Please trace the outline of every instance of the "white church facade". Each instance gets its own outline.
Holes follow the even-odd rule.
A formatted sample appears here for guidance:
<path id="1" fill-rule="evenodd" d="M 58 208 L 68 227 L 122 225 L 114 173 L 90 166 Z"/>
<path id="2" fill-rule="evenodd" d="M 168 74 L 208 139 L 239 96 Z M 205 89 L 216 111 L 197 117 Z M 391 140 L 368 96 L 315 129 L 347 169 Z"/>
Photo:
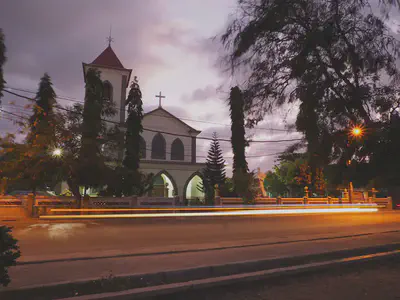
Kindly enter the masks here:
<path id="1" fill-rule="evenodd" d="M 159 107 L 144 114 L 142 125 L 144 129 L 141 139 L 141 153 L 140 170 L 145 173 L 154 173 L 154 186 L 151 196 L 178 196 L 183 200 L 204 198 L 203 193 L 198 190 L 197 186 L 202 181 L 200 171 L 205 167 L 205 163 L 197 163 L 196 158 L 196 137 L 201 133 L 173 115 L 161 106 L 161 92 L 159 96 L 160 103 Z M 125 106 L 126 97 L 133 69 L 125 69 L 110 45 L 90 64 L 83 63 L 84 78 L 88 68 L 95 68 L 101 71 L 101 78 L 105 85 L 105 90 L 116 104 L 117 112 L 110 120 L 119 123 L 124 126 L 126 117 Z M 122 151 L 118 157 L 122 160 Z"/>

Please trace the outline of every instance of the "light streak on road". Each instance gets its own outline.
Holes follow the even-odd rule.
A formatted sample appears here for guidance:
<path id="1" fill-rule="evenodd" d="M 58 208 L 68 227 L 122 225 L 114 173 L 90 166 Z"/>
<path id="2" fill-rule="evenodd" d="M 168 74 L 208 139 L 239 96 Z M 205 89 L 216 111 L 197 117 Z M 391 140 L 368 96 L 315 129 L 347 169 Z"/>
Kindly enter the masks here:
<path id="1" fill-rule="evenodd" d="M 310 209 L 287 209 L 255 210 L 227 211 L 199 212 L 189 212 L 167 213 L 158 213 L 136 214 L 108 214 L 86 215 L 54 215 L 40 216 L 41 219 L 83 219 L 87 218 L 96 219 L 125 218 L 154 218 L 177 217 L 198 217 L 229 216 L 248 216 L 271 215 L 283 215 L 306 214 L 335 213 L 354 213 L 377 212 L 378 208 L 320 208 Z"/>
<path id="2" fill-rule="evenodd" d="M 77 209 L 59 208 L 55 208 L 51 209 L 51 212 L 131 212 L 154 211 L 216 211 L 247 210 L 254 210 L 277 209 L 301 209 L 314 208 L 312 209 L 321 208 L 325 209 L 340 208 L 384 208 L 384 205 L 370 204 L 334 204 L 328 205 L 313 204 L 309 205 L 274 205 L 252 206 L 242 206 L 234 207 L 230 206 L 218 207 L 213 206 L 207 207 L 202 206 L 200 207 L 159 207 L 125 208 L 87 208 Z"/>

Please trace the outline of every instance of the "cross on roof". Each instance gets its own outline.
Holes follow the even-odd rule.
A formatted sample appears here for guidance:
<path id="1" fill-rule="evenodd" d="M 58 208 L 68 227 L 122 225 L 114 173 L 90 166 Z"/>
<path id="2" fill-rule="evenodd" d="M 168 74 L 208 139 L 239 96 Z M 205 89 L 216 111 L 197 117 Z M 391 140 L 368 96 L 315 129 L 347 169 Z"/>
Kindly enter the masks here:
<path id="1" fill-rule="evenodd" d="M 159 107 L 161 107 L 161 99 L 166 97 L 164 95 L 163 97 L 160 90 L 159 95 L 155 95 L 155 97 L 159 98 Z"/>
<path id="2" fill-rule="evenodd" d="M 110 31 L 109 36 L 105 39 L 108 41 L 108 45 L 111 46 L 111 42 L 115 41 L 114 40 L 111 35 L 111 25 L 110 27 Z"/>

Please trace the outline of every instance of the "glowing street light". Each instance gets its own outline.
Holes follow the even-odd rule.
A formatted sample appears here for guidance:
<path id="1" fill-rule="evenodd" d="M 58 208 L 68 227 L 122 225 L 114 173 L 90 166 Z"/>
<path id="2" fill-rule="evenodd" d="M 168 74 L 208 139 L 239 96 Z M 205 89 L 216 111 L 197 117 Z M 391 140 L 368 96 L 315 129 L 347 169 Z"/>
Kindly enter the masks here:
<path id="1" fill-rule="evenodd" d="M 363 135 L 363 129 L 360 127 L 356 126 L 354 127 L 353 127 L 351 131 L 351 135 L 355 137 L 359 137 Z"/>
<path id="2" fill-rule="evenodd" d="M 62 150 L 61 148 L 57 148 L 53 150 L 52 155 L 55 157 L 61 157 L 62 155 Z"/>

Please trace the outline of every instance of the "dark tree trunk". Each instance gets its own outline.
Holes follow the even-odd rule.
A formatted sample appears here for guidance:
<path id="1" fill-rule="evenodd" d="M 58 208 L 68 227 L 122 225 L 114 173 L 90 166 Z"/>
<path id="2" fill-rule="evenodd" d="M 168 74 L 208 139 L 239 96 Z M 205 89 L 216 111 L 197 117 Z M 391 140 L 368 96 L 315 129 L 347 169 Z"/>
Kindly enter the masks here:
<path id="1" fill-rule="evenodd" d="M 73 179 L 69 178 L 67 179 L 67 183 L 69 187 L 77 202 L 79 208 L 81 208 L 81 199 L 82 197 L 79 191 L 79 187 Z"/>

